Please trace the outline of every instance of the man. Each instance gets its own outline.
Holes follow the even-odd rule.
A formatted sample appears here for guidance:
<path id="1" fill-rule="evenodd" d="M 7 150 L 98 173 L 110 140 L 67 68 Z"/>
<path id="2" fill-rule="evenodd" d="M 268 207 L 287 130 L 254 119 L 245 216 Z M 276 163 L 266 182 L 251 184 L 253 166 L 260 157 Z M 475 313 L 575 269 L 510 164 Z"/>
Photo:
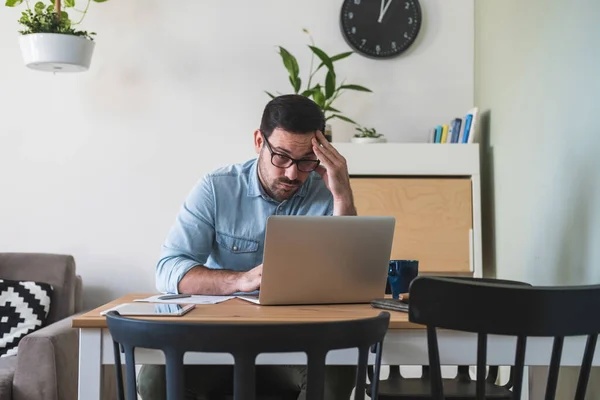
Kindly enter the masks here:
<path id="1" fill-rule="evenodd" d="M 271 215 L 356 215 L 346 161 L 324 137 L 325 118 L 321 110 L 311 99 L 298 95 L 284 95 L 271 100 L 265 107 L 259 129 L 254 132 L 254 143 L 258 158 L 244 163 L 224 167 L 206 175 L 192 190 L 185 201 L 174 224 L 167 237 L 156 270 L 157 290 L 174 293 L 220 295 L 254 291 L 260 289 L 266 220 Z M 233 380 L 233 366 L 193 365 L 186 368 L 186 389 L 191 398 L 208 399 L 207 393 L 231 389 Z M 306 387 L 306 368 L 302 366 L 259 366 L 257 370 L 257 388 L 265 385 L 286 390 Z M 355 368 L 351 366 L 327 366 L 325 399 L 348 400 L 355 382 Z M 164 366 L 146 365 L 140 370 L 138 390 L 143 400 L 165 399 Z"/>

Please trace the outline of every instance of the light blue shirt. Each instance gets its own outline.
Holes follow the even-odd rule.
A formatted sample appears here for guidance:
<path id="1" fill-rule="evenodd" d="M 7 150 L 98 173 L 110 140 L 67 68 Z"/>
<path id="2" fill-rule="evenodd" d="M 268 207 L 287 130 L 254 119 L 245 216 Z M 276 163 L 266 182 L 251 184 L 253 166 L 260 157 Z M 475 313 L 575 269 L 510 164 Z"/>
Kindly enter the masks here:
<path id="1" fill-rule="evenodd" d="M 221 168 L 204 176 L 195 186 L 186 198 L 162 247 L 161 256 L 156 267 L 156 287 L 161 292 L 178 293 L 178 283 L 193 266 L 202 265 L 214 269 L 226 269 L 236 271 L 247 271 L 263 263 L 264 241 L 267 218 L 272 215 L 333 215 L 333 198 L 320 175 L 314 171 L 291 199 L 279 203 L 268 196 L 259 181 L 257 170 L 257 158 L 241 164 L 236 164 Z"/>

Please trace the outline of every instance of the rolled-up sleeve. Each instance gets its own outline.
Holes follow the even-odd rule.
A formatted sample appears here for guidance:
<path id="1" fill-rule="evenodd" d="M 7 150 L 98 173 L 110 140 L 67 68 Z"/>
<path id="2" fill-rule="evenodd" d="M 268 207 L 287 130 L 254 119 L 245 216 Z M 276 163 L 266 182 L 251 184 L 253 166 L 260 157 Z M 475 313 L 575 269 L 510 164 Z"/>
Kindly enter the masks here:
<path id="1" fill-rule="evenodd" d="M 328 199 L 328 204 L 325 216 L 333 216 L 334 210 L 334 206 L 333 199 L 332 197 Z"/>
<path id="2" fill-rule="evenodd" d="M 189 270 L 196 266 L 205 264 L 210 254 L 214 241 L 215 234 L 214 213 L 214 190 L 210 176 L 206 176 L 198 182 L 189 194 L 181 207 L 174 224 L 171 228 L 161 249 L 161 255 L 156 267 L 156 287 L 161 292 L 178 293 L 178 283 Z"/>

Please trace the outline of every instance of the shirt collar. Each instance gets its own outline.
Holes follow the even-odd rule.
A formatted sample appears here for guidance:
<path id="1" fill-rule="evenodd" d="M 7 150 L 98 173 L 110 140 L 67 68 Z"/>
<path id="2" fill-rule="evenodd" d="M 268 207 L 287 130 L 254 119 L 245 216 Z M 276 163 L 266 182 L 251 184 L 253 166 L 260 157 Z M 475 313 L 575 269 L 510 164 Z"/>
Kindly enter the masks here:
<path id="1" fill-rule="evenodd" d="M 264 190 L 258 176 L 258 157 L 254 162 L 250 170 L 249 175 L 248 188 L 247 197 L 254 197 L 261 196 L 264 198 L 270 198 L 268 194 Z M 305 197 L 312 180 L 312 172 L 305 182 L 296 193 L 294 196 Z"/>

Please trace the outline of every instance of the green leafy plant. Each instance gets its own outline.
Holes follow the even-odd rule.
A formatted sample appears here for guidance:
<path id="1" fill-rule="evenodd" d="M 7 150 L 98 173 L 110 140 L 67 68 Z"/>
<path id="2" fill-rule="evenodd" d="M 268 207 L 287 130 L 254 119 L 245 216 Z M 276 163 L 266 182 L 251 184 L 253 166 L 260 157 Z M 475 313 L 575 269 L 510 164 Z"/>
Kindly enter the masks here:
<path id="1" fill-rule="evenodd" d="M 334 66 L 335 63 L 348 57 L 354 53 L 351 51 L 330 56 L 320 48 L 316 47 L 313 39 L 308 30 L 302 29 L 310 37 L 311 45 L 308 45 L 312 53 L 307 83 L 303 89 L 302 84 L 303 82 L 300 76 L 300 69 L 296 57 L 283 47 L 278 46 L 280 56 L 289 75 L 289 81 L 295 93 L 311 98 L 320 106 L 324 113 L 327 120 L 335 118 L 357 125 L 355 121 L 343 115 L 343 112 L 333 107 L 334 102 L 346 91 L 372 92 L 371 90 L 363 86 L 352 84 L 347 84 L 344 80 L 340 81 L 336 74 Z M 314 83 L 317 79 L 316 74 L 325 66 L 327 70 L 324 81 Z M 320 63 L 314 69 L 315 63 L 315 56 L 319 59 Z M 265 91 L 272 98 L 276 97 L 269 92 Z"/>
<path id="2" fill-rule="evenodd" d="M 354 135 L 354 137 L 374 138 L 378 138 L 384 136 L 383 134 L 377 133 L 376 128 L 357 127 L 356 126 L 356 130 L 360 132 L 360 133 Z"/>
<path id="3" fill-rule="evenodd" d="M 18 31 L 24 35 L 35 33 L 54 33 L 78 36 L 91 40 L 96 33 L 76 29 L 77 25 L 81 24 L 87 13 L 92 1 L 100 3 L 108 0 L 87 0 L 87 4 L 83 10 L 75 8 L 75 0 L 51 0 L 47 3 L 40 1 L 36 2 L 32 8 L 29 0 L 25 0 L 26 10 L 22 12 L 21 16 L 18 22 L 25 28 Z M 80 14 L 78 21 L 74 22 L 70 19 L 69 13 L 61 9 L 61 8 L 72 9 Z M 9 7 L 16 7 L 23 4 L 23 0 L 6 0 L 5 5 Z"/>

